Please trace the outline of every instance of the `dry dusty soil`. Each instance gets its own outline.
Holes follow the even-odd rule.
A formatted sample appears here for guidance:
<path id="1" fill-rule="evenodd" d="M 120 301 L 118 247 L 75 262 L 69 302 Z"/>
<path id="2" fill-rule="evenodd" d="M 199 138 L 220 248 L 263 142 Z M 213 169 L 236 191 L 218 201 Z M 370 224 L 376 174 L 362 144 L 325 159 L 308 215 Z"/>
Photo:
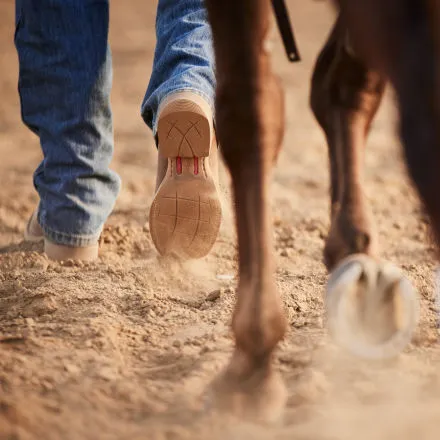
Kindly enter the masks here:
<path id="1" fill-rule="evenodd" d="M 437 309 L 432 275 L 435 265 L 424 219 L 405 172 L 395 134 L 395 113 L 390 93 L 373 125 L 366 156 L 366 190 L 375 215 L 383 257 L 401 266 L 418 290 L 421 300 L 421 322 L 408 349 L 397 360 L 379 365 L 346 357 L 329 341 L 324 324 L 323 297 L 326 277 L 321 255 L 328 224 L 328 174 L 325 141 L 308 108 L 309 81 L 312 65 L 333 21 L 333 13 L 324 2 L 292 0 L 289 4 L 304 62 L 289 65 L 277 36 L 274 49 L 274 64 L 285 85 L 287 105 L 287 132 L 272 186 L 277 267 L 276 280 L 291 326 L 277 354 L 277 364 L 288 386 L 289 402 L 283 422 L 273 427 L 256 426 L 237 420 L 200 412 L 202 392 L 228 360 L 233 345 L 228 325 L 235 299 L 236 249 L 229 190 L 229 176 L 223 168 L 221 176 L 225 195 L 225 216 L 220 237 L 211 254 L 201 261 L 182 263 L 159 258 L 152 244 L 146 222 L 155 182 L 156 155 L 150 132 L 138 114 L 150 73 L 154 44 L 155 0 L 129 0 L 112 2 L 111 37 L 114 60 L 114 86 L 112 98 L 114 113 L 116 149 L 112 167 L 123 177 L 123 189 L 103 235 L 101 257 L 97 263 L 82 265 L 51 263 L 38 248 L 21 242 L 25 223 L 38 202 L 31 176 L 41 157 L 38 141 L 21 123 L 17 90 L 17 59 L 13 43 L 14 6 L 12 0 L 0 0 L 0 158 L 0 439 L 149 439 L 218 439 L 383 440 L 439 439 L 440 433 L 440 380 Z"/>

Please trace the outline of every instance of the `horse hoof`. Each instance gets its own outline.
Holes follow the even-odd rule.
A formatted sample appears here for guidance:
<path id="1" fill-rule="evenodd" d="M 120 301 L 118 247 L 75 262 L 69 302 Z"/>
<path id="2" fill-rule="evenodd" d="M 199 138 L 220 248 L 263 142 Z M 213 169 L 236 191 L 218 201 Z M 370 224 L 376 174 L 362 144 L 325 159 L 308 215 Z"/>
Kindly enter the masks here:
<path id="1" fill-rule="evenodd" d="M 417 324 L 419 315 L 419 306 L 417 294 L 409 282 L 398 268 L 390 263 L 376 260 L 363 254 L 350 256 L 342 261 L 331 274 L 327 285 L 326 300 L 326 305 L 329 331 L 337 343 L 352 353 L 363 358 L 378 359 L 384 359 L 396 356 L 405 348 L 410 341 Z"/>

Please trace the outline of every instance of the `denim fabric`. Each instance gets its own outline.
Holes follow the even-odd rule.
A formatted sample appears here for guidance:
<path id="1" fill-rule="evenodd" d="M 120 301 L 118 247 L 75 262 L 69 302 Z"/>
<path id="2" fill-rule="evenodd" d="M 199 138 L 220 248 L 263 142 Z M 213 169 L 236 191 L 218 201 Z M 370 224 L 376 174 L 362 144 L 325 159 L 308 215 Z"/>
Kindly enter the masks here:
<path id="1" fill-rule="evenodd" d="M 38 219 L 47 237 L 56 243 L 75 246 L 86 246 L 97 242 L 104 223 L 113 208 L 120 186 L 119 177 L 109 169 L 113 151 L 113 135 L 110 96 L 112 78 L 110 54 L 107 41 L 108 35 L 109 6 L 107 1 L 79 0 L 16 0 L 16 14 L 17 24 L 15 38 L 19 59 L 19 88 L 22 116 L 24 123 L 39 136 L 44 158 L 34 175 L 34 184 L 40 196 Z"/>
<path id="2" fill-rule="evenodd" d="M 75 246 L 85 246 L 96 243 L 106 220 L 113 208 L 120 186 L 120 179 L 109 167 L 113 152 L 113 134 L 110 95 L 112 79 L 111 54 L 108 46 L 109 0 L 16 0 L 16 27 L 15 42 L 19 58 L 19 89 L 23 122 L 39 136 L 44 158 L 34 175 L 34 184 L 40 196 L 38 219 L 47 238 L 59 244 Z M 142 109 L 142 114 L 147 124 L 154 130 L 157 110 L 162 99 L 174 91 L 190 90 L 203 95 L 212 106 L 214 93 L 213 57 L 210 32 L 202 0 L 159 0 L 157 16 L 157 46 L 152 77 Z"/>
<path id="3" fill-rule="evenodd" d="M 156 31 L 157 41 L 154 59 L 153 71 L 141 109 L 143 119 L 156 135 L 158 110 L 161 102 L 169 95 L 178 91 L 191 91 L 204 97 L 214 112 L 215 84 L 215 75 L 214 56 L 211 31 L 208 21 L 207 13 L 204 4 L 204 0 L 159 0 L 156 19 Z"/>

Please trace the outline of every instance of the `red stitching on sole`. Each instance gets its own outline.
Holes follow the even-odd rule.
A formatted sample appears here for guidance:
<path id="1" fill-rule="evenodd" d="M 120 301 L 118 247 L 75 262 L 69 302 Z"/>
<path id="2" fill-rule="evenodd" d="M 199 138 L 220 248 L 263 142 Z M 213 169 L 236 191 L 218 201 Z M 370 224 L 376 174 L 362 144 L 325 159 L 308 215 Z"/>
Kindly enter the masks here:
<path id="1" fill-rule="evenodd" d="M 194 174 L 197 175 L 199 174 L 199 161 L 198 157 L 194 157 Z"/>

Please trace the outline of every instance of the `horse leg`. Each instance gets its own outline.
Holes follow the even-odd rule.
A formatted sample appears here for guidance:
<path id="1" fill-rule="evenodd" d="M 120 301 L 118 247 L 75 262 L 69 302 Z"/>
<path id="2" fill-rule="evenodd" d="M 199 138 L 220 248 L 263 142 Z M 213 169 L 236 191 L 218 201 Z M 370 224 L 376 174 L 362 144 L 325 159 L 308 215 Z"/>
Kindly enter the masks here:
<path id="1" fill-rule="evenodd" d="M 278 82 L 272 71 L 266 43 L 270 24 L 270 0 L 206 0 L 213 33 L 216 60 L 217 78 L 216 120 L 223 157 L 232 177 L 239 251 L 239 280 L 236 305 L 233 316 L 232 327 L 235 340 L 235 348 L 229 364 L 224 373 L 212 384 L 217 406 L 239 415 L 268 420 L 278 417 L 286 399 L 284 386 L 273 368 L 273 352 L 286 331 L 286 323 L 280 298 L 277 293 L 274 278 L 271 236 L 271 221 L 267 206 L 268 186 L 271 171 L 280 147 L 284 126 L 284 113 L 282 92 Z"/>
<path id="2" fill-rule="evenodd" d="M 312 78 L 310 103 L 315 116 L 325 134 L 328 146 L 331 181 L 331 225 L 324 252 L 324 261 L 330 271 L 346 256 L 359 253 L 376 254 L 376 238 L 372 230 L 369 209 L 364 193 L 362 179 L 363 154 L 366 140 L 371 122 L 380 104 L 386 82 L 382 75 L 371 69 L 354 53 L 350 45 L 346 28 L 339 17 L 328 39 L 317 60 Z"/>
<path id="3" fill-rule="evenodd" d="M 440 161 L 440 111 L 439 107 L 440 89 L 439 75 L 440 47 L 440 36 L 438 32 L 438 21 L 440 17 L 440 5 L 438 0 L 411 1 L 389 0 L 340 0 L 340 4 L 351 33 L 364 56 L 377 65 L 389 78 L 396 92 L 400 121 L 400 133 L 410 174 L 431 220 L 431 224 L 438 244 L 440 243 L 440 199 L 437 192 L 440 187 L 439 165 Z"/>
<path id="4" fill-rule="evenodd" d="M 362 180 L 363 154 L 369 129 L 381 101 L 386 83 L 385 76 L 369 66 L 360 55 L 350 36 L 342 18 L 339 17 L 317 61 L 312 79 L 311 107 L 326 136 L 328 146 L 331 178 L 331 225 L 324 249 L 324 258 L 327 268 L 332 272 L 328 288 L 328 301 L 327 305 L 330 329 L 338 340 L 341 336 L 350 348 L 363 356 L 393 356 L 405 346 L 415 321 L 412 314 L 403 315 L 406 305 L 401 302 L 410 294 L 408 302 L 415 300 L 402 275 L 394 266 L 377 259 L 376 237 L 372 229 L 370 210 L 364 193 Z M 340 298 L 348 299 L 352 312 L 340 316 Z M 349 340 L 343 322 L 351 328 Z"/>

